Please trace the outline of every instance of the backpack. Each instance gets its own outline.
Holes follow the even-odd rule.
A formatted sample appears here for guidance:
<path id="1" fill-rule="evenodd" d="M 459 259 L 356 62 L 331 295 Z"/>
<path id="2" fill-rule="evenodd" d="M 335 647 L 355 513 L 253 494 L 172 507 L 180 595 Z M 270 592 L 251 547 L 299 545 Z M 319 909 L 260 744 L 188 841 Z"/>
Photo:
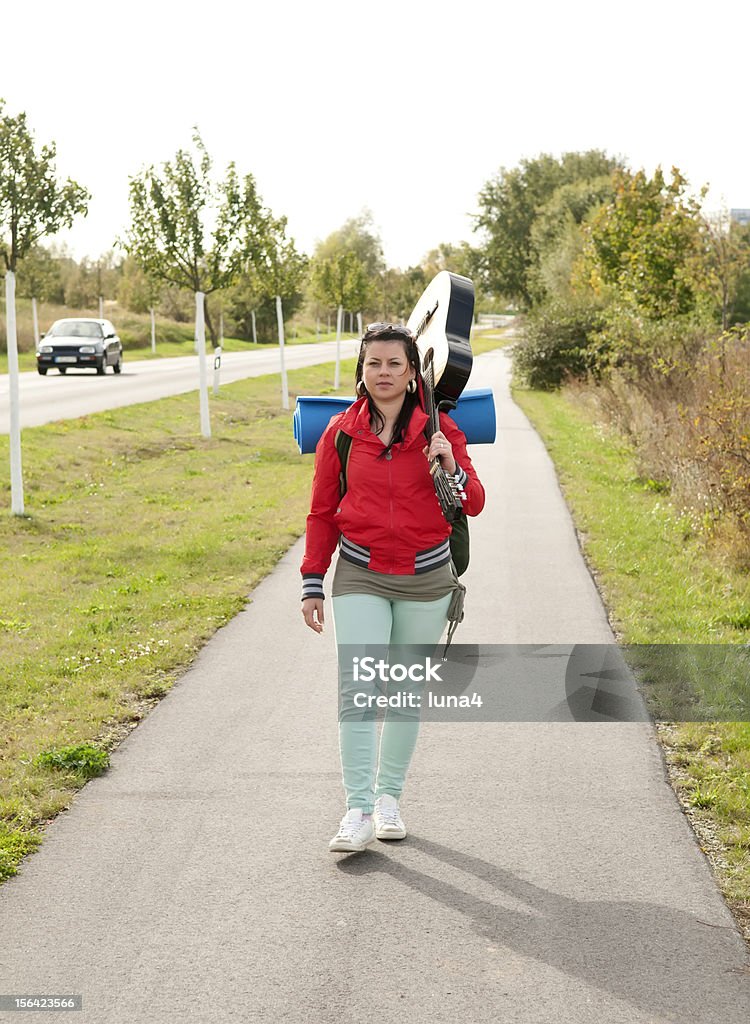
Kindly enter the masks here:
<path id="1" fill-rule="evenodd" d="M 462 512 L 452 524 L 452 531 L 450 537 L 450 544 L 451 556 L 457 576 L 463 575 L 468 567 L 470 555 L 470 542 L 467 516 Z M 335 434 L 335 444 L 341 464 L 340 481 L 340 496 L 343 497 L 347 489 L 347 466 L 353 438 L 340 429 Z"/>

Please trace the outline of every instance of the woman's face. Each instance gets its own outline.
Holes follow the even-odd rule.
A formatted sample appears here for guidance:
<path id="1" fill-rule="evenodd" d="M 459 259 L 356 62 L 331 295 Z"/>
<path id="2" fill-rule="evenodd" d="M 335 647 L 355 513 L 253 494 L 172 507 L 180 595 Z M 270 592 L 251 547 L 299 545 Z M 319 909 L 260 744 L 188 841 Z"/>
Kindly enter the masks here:
<path id="1" fill-rule="evenodd" d="M 368 392 L 375 400 L 392 401 L 403 398 L 410 380 L 414 378 L 415 372 L 408 362 L 404 346 L 398 339 L 368 342 L 363 365 L 363 379 Z"/>

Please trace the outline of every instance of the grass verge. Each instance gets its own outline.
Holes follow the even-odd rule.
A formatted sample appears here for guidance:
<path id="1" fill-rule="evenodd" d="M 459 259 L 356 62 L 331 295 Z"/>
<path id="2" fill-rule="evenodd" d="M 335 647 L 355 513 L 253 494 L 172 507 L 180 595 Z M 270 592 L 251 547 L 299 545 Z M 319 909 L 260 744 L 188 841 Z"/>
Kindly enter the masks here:
<path id="1" fill-rule="evenodd" d="M 722 549 L 694 532 L 687 518 L 652 481 L 639 477 L 632 449 L 565 392 L 551 393 L 514 388 L 512 395 L 542 437 L 555 464 L 562 491 L 575 522 L 584 556 L 600 590 L 618 640 L 632 644 L 746 644 L 750 639 L 750 574 L 735 567 Z M 673 788 L 711 864 L 716 880 L 746 939 L 750 942 L 750 722 L 659 722 L 656 727 Z"/>

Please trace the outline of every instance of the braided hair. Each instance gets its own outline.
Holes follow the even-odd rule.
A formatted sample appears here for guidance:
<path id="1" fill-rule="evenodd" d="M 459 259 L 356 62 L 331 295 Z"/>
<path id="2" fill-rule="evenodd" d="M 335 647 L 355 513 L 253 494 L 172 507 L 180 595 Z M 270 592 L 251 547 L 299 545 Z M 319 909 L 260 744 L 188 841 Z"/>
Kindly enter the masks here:
<path id="1" fill-rule="evenodd" d="M 369 325 L 363 336 L 355 372 L 355 387 L 358 395 L 365 394 L 367 399 L 371 425 L 375 434 L 380 434 L 385 427 L 385 419 L 363 384 L 363 370 L 368 344 L 373 341 L 399 341 L 402 345 L 409 365 L 414 371 L 417 386 L 413 392 L 406 391 L 401 409 L 395 423 L 391 441 L 378 457 L 385 458 L 393 445 L 402 441 L 415 408 L 421 407 L 420 396 L 422 380 L 420 368 L 420 355 L 413 333 L 403 324 L 377 323 Z"/>

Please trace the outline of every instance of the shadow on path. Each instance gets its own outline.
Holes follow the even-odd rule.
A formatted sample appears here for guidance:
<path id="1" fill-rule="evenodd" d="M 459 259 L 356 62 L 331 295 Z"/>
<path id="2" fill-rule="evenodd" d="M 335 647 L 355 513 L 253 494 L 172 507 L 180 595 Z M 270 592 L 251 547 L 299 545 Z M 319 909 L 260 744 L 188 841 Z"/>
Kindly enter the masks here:
<path id="1" fill-rule="evenodd" d="M 738 939 L 731 926 L 712 924 L 667 907 L 641 901 L 588 901 L 566 897 L 539 887 L 486 860 L 447 847 L 411 834 L 407 846 L 479 879 L 529 907 L 529 914 L 496 904 L 400 863 L 373 846 L 366 854 L 344 858 L 336 866 L 347 875 L 363 875 L 378 872 L 390 875 L 398 882 L 464 916 L 476 934 L 605 991 L 649 1014 L 657 1013 L 677 1024 L 706 1024 L 706 1008 L 711 1007 L 712 1020 L 724 1024 L 745 1023 L 750 1019 L 750 969 L 722 968 L 730 943 Z M 707 962 L 716 964 L 716 971 L 706 976 L 702 966 Z"/>

